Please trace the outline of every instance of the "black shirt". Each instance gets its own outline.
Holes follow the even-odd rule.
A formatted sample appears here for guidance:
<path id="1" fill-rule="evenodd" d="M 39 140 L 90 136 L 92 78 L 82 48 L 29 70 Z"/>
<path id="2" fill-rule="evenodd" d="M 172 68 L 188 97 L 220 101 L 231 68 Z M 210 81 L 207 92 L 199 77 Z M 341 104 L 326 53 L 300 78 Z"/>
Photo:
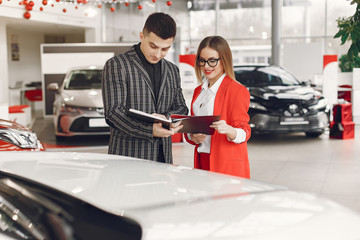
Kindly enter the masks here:
<path id="1" fill-rule="evenodd" d="M 159 63 L 153 64 L 149 63 L 142 52 L 140 48 L 140 45 L 141 43 L 134 45 L 134 48 L 149 76 L 152 83 L 152 88 L 155 95 L 156 102 L 157 100 L 161 82 L 161 61 L 157 62 Z"/>

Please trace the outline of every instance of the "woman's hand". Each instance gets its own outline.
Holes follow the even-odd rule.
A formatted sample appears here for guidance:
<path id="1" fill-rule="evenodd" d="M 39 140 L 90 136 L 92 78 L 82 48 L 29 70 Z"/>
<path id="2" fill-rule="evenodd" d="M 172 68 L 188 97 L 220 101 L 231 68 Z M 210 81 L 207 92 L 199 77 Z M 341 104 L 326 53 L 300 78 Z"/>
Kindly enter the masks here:
<path id="1" fill-rule="evenodd" d="M 191 140 L 197 144 L 199 144 L 203 142 L 204 142 L 206 136 L 205 134 L 197 133 L 195 134 L 190 134 Z"/>
<path id="2" fill-rule="evenodd" d="M 231 126 L 227 124 L 225 120 L 219 120 L 221 121 L 214 122 L 209 126 L 211 127 L 218 131 L 218 133 L 223 134 L 224 134 L 231 140 L 235 139 L 237 133 L 235 129 Z"/>

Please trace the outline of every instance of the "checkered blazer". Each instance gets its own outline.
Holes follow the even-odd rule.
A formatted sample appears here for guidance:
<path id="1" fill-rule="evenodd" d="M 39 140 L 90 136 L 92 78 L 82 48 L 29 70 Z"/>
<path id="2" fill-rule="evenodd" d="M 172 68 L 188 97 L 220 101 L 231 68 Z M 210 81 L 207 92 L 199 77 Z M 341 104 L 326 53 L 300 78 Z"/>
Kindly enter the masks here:
<path id="1" fill-rule="evenodd" d="M 157 161 L 159 153 L 159 148 L 162 146 L 165 159 L 167 163 L 172 163 L 172 152 L 171 137 L 165 138 L 159 138 L 153 137 L 152 125 L 126 116 L 126 108 L 133 108 L 147 113 L 172 114 L 189 114 L 182 93 L 179 71 L 177 66 L 164 59 L 161 60 L 161 73 L 162 79 L 157 102 L 155 102 L 155 96 L 151 86 L 152 84 L 149 76 L 133 47 L 128 51 L 108 60 L 105 65 L 103 70 L 102 91 L 106 121 L 110 126 L 109 154 L 113 154 L 129 156 Z"/>

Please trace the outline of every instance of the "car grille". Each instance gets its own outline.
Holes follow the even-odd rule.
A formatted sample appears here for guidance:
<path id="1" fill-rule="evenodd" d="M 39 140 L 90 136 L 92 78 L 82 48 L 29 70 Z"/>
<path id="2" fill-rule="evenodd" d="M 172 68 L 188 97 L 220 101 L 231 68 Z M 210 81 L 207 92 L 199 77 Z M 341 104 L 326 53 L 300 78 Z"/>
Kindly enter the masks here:
<path id="1" fill-rule="evenodd" d="M 316 103 L 315 99 L 310 100 L 306 101 L 304 100 L 284 99 L 270 98 L 269 99 L 265 101 L 261 101 L 261 105 L 265 106 L 268 110 L 270 115 L 279 116 L 305 116 L 309 115 L 316 114 L 317 111 L 309 111 L 308 107 Z"/>
<path id="2" fill-rule="evenodd" d="M 260 103 L 268 109 L 274 110 L 282 112 L 289 109 L 289 106 L 294 104 L 298 106 L 300 108 L 306 107 L 312 105 L 316 103 L 316 100 L 304 101 L 304 100 L 284 99 L 278 100 L 280 99 L 274 98 L 269 98 L 269 100 L 263 101 Z"/>
<path id="3" fill-rule="evenodd" d="M 75 120 L 71 126 L 70 129 L 71 132 L 105 132 L 110 131 L 110 128 L 108 127 L 89 127 L 89 119 L 87 118 L 83 117 Z"/>

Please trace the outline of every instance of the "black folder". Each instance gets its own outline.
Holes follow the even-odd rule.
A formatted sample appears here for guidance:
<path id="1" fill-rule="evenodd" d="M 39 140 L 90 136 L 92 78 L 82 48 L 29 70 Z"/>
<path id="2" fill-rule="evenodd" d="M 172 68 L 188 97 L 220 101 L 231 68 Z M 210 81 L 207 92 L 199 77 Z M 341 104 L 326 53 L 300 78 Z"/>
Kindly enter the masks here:
<path id="1" fill-rule="evenodd" d="M 158 122 L 162 123 L 165 128 L 169 128 L 172 123 L 172 126 L 177 126 L 181 124 L 183 125 L 183 128 L 178 131 L 181 133 L 203 133 L 209 135 L 214 135 L 215 129 L 209 127 L 212 123 L 220 120 L 220 115 L 199 116 L 177 115 L 171 115 L 171 119 L 164 119 L 154 115 L 130 108 L 127 112 L 127 115 L 130 117 L 138 119 L 138 120 L 150 123 L 154 123 Z"/>

